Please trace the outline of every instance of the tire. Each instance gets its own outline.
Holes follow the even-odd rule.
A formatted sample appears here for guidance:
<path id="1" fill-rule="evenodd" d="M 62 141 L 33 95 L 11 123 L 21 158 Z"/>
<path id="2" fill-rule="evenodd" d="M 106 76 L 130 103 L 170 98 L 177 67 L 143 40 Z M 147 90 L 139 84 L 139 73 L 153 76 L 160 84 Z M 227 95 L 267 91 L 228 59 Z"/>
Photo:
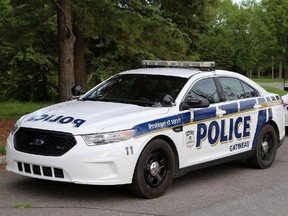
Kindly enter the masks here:
<path id="1" fill-rule="evenodd" d="M 156 139 L 147 144 L 147 145 L 142 152 L 139 158 L 135 169 L 132 183 L 129 187 L 130 192 L 135 195 L 144 198 L 148 198 L 150 199 L 159 197 L 163 195 L 169 188 L 172 182 L 174 176 L 175 168 L 175 159 L 173 151 L 167 142 L 163 141 L 165 140 Z"/>
<path id="2" fill-rule="evenodd" d="M 271 125 L 267 124 L 261 129 L 257 142 L 257 144 L 254 155 L 249 159 L 248 158 L 248 163 L 252 166 L 256 168 L 263 169 L 270 167 L 273 163 L 276 155 L 277 149 L 277 143 L 279 142 L 277 134 L 275 130 Z"/>

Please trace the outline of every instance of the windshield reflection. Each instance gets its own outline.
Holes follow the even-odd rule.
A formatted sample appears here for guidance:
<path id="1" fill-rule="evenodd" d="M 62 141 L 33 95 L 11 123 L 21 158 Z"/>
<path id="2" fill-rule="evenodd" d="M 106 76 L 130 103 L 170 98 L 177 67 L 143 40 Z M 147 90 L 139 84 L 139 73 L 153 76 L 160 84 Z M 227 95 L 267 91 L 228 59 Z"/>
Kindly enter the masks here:
<path id="1" fill-rule="evenodd" d="M 188 79 L 179 77 L 156 75 L 130 74 L 121 74 L 123 75 L 118 75 L 102 83 L 95 89 L 86 96 L 82 98 L 83 100 L 100 101 L 105 101 L 123 103 L 133 104 L 141 106 L 157 107 L 161 106 L 161 98 L 166 95 L 170 95 L 174 101 L 183 87 Z"/>

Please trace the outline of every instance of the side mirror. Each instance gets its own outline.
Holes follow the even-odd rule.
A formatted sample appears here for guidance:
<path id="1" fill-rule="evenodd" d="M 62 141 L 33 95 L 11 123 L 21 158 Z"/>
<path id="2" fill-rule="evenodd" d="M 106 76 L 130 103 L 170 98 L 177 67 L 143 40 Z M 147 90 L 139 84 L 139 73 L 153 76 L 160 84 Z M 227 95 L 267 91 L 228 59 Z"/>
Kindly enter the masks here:
<path id="1" fill-rule="evenodd" d="M 197 99 L 189 97 L 187 98 L 186 98 L 182 104 L 181 103 L 180 110 L 186 110 L 192 108 L 205 108 L 210 106 L 210 102 L 206 99 L 205 98 L 201 99 Z"/>
<path id="2" fill-rule="evenodd" d="M 160 103 L 163 104 L 161 105 L 165 107 L 169 107 L 173 106 L 173 100 L 172 96 L 171 96 L 167 94 L 168 95 L 165 95 L 161 98 Z"/>
<path id="3" fill-rule="evenodd" d="M 82 90 L 81 86 L 77 85 L 74 85 L 71 90 L 72 91 L 72 95 L 78 97 L 86 92 Z"/>

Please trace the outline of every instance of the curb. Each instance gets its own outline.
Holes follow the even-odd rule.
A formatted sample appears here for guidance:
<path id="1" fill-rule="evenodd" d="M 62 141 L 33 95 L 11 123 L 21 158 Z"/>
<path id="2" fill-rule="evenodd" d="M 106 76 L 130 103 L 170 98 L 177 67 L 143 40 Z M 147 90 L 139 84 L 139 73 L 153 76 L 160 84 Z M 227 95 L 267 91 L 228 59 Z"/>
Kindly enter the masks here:
<path id="1" fill-rule="evenodd" d="M 0 165 L 5 165 L 6 163 L 6 156 L 0 156 Z"/>

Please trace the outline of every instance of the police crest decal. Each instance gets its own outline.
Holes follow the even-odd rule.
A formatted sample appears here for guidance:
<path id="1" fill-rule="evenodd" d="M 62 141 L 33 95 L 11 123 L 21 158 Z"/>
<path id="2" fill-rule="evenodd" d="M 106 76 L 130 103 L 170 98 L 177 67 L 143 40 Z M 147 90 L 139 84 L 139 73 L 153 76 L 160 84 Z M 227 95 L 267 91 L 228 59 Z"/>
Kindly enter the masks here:
<path id="1" fill-rule="evenodd" d="M 190 148 L 194 145 L 195 141 L 194 135 L 194 131 L 188 131 L 185 133 L 186 137 L 186 146 Z"/>

